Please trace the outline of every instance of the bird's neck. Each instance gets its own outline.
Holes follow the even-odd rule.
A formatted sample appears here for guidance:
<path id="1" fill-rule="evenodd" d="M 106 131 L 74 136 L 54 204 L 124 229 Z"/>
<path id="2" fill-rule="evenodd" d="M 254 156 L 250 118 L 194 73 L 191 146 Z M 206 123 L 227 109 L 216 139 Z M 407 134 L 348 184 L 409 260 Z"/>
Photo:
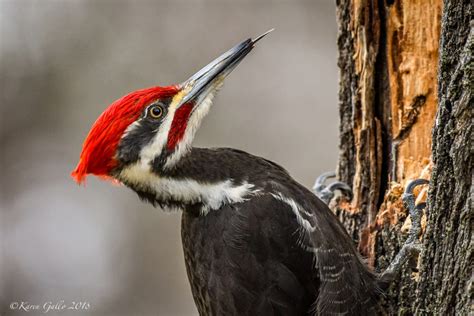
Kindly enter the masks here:
<path id="1" fill-rule="evenodd" d="M 152 203 L 167 208 L 176 208 L 185 209 L 191 206 L 199 208 L 202 214 L 218 209 L 224 205 L 243 202 L 251 195 L 256 194 L 259 190 L 254 183 L 250 183 L 248 177 L 244 174 L 240 174 L 235 170 L 242 162 L 237 159 L 232 159 L 231 155 L 224 155 L 220 150 L 192 148 L 173 168 L 165 169 L 160 166 L 145 164 L 138 162 L 123 169 L 118 176 L 119 180 L 139 194 L 140 197 Z"/>

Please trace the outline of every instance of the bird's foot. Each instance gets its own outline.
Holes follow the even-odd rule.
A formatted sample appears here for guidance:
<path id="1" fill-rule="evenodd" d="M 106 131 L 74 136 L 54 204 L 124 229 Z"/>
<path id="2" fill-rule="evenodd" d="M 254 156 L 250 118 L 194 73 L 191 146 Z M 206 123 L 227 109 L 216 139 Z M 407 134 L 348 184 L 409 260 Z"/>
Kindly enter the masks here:
<path id="1" fill-rule="evenodd" d="M 318 177 L 315 182 L 313 186 L 313 190 L 316 195 L 327 204 L 331 201 L 335 194 L 335 191 L 339 191 L 349 198 L 350 201 L 353 195 L 350 186 L 345 183 L 336 181 L 331 183 L 328 185 L 325 184 L 326 180 L 330 178 L 335 178 L 336 176 L 335 172 L 325 172 Z"/>
<path id="2" fill-rule="evenodd" d="M 426 203 L 415 204 L 415 197 L 413 193 L 414 188 L 420 185 L 428 184 L 430 181 L 423 179 L 417 179 L 408 183 L 402 197 L 405 206 L 408 210 L 411 221 L 411 225 L 408 236 L 401 249 L 388 268 L 383 272 L 382 276 L 390 279 L 395 277 L 398 273 L 401 267 L 407 260 L 415 258 L 421 251 L 421 244 L 418 239 L 421 229 L 421 220 Z"/>

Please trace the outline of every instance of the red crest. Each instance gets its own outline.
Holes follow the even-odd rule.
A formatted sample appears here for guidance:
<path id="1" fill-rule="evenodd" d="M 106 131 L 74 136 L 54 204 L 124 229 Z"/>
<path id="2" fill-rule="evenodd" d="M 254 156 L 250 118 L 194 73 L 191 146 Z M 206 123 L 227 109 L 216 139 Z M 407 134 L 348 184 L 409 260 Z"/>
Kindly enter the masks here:
<path id="1" fill-rule="evenodd" d="M 85 178 L 89 173 L 104 178 L 108 178 L 111 171 L 118 165 L 115 156 L 118 145 L 123 134 L 128 126 L 138 119 L 145 107 L 156 100 L 167 97 L 171 97 L 177 93 L 178 89 L 175 85 L 167 87 L 155 87 L 139 90 L 131 93 L 119 99 L 110 105 L 99 117 L 93 125 L 89 133 L 84 142 L 78 165 L 71 175 L 78 183 L 84 182 Z"/>

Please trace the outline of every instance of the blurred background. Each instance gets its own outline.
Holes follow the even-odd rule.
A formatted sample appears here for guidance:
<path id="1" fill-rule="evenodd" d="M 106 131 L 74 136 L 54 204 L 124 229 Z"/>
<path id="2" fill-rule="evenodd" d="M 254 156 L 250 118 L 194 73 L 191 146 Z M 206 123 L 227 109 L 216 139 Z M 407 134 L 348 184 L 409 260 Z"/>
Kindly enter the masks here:
<path id="1" fill-rule="evenodd" d="M 179 213 L 165 213 L 141 202 L 131 190 L 89 177 L 86 187 L 78 187 L 68 175 L 77 162 L 83 140 L 95 119 L 112 101 L 135 89 L 180 82 L 236 43 L 275 27 L 275 31 L 265 38 L 232 74 L 215 100 L 213 109 L 202 125 L 195 141 L 195 146 L 226 146 L 238 148 L 271 159 L 287 168 L 298 181 L 310 188 L 318 173 L 336 168 L 338 131 L 335 4 L 331 0 L 281 1 L 220 0 L 104 1 L 0 0 L 0 129 L 1 162 L 0 265 L 0 315 L 21 315 L 27 313 L 11 310 L 9 304 L 22 301 L 41 305 L 46 302 L 89 302 L 88 311 L 48 313 L 61 315 L 197 315 L 186 277 L 181 247 Z"/>

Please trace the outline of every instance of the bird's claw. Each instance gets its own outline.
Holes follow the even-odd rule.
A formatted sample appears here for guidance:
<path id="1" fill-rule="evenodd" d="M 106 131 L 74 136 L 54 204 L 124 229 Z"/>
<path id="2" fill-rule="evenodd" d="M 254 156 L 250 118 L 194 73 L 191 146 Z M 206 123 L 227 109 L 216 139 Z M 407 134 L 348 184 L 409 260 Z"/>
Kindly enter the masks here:
<path id="1" fill-rule="evenodd" d="M 384 271 L 383 276 L 394 276 L 400 269 L 401 265 L 409 259 L 417 256 L 421 252 L 422 246 L 418 239 L 418 237 L 421 231 L 421 219 L 426 203 L 422 202 L 417 205 L 415 203 L 415 197 L 413 193 L 414 188 L 420 185 L 428 184 L 430 181 L 423 179 L 417 179 L 408 183 L 402 197 L 405 206 L 408 210 L 411 221 L 411 225 L 408 237 L 397 255 L 388 268 Z"/>
<path id="2" fill-rule="evenodd" d="M 313 190 L 317 196 L 327 204 L 331 201 L 335 194 L 334 191 L 340 191 L 345 195 L 351 200 L 353 195 L 350 186 L 345 183 L 336 181 L 331 183 L 328 185 L 325 184 L 326 180 L 330 178 L 335 178 L 336 176 L 335 172 L 329 171 L 331 172 L 326 172 L 320 175 L 316 180 L 313 186 Z"/>
<path id="3" fill-rule="evenodd" d="M 405 205 L 408 210 L 411 221 L 411 227 L 409 233 L 408 239 L 406 240 L 405 244 L 414 242 L 418 237 L 421 230 L 421 222 L 422 212 L 426 205 L 424 202 L 417 205 L 415 203 L 415 197 L 413 191 L 417 186 L 427 184 L 430 182 L 424 179 L 415 179 L 417 180 L 410 181 L 406 187 L 404 194 L 402 195 L 402 199 Z"/>

